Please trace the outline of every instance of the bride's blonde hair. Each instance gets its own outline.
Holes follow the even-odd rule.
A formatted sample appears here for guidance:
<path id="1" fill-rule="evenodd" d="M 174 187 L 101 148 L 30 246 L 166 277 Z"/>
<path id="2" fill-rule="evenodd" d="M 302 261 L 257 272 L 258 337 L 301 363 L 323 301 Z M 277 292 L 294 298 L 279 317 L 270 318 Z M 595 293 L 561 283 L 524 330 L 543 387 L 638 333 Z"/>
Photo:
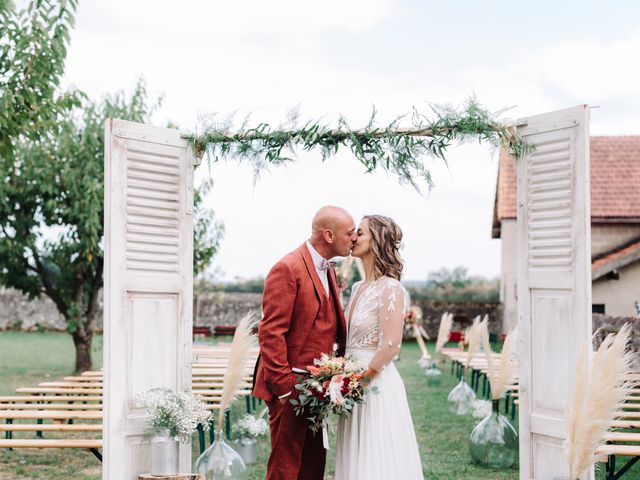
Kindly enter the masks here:
<path id="1" fill-rule="evenodd" d="M 403 268 L 403 262 L 399 252 L 401 245 L 402 236 L 402 231 L 392 218 L 380 215 L 367 215 L 362 218 L 367 220 L 372 239 L 371 246 L 371 250 L 374 260 L 374 274 L 376 278 L 387 276 L 395 279 L 400 280 Z"/>

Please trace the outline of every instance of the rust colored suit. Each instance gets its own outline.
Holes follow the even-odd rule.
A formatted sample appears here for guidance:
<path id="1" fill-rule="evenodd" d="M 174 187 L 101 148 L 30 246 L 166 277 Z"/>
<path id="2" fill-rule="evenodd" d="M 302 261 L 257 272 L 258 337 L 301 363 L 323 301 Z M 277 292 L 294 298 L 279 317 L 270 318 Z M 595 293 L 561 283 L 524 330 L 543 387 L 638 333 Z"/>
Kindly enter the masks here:
<path id="1" fill-rule="evenodd" d="M 271 443 L 272 448 L 267 471 L 266 480 L 323 480 L 326 453 L 322 445 L 322 435 L 311 432 L 308 422 L 304 416 L 296 416 L 290 403 L 281 404 L 278 397 L 291 392 L 291 399 L 296 397 L 295 386 L 298 374 L 292 372 L 292 368 L 304 369 L 323 353 L 330 352 L 334 343 L 339 343 L 338 355 L 344 355 L 346 336 L 346 322 L 339 301 L 335 271 L 328 269 L 329 296 L 325 291 L 307 246 L 303 244 L 276 263 L 266 278 L 263 296 L 263 316 L 259 326 L 260 357 L 257 361 L 253 394 L 267 403 L 270 415 Z"/>

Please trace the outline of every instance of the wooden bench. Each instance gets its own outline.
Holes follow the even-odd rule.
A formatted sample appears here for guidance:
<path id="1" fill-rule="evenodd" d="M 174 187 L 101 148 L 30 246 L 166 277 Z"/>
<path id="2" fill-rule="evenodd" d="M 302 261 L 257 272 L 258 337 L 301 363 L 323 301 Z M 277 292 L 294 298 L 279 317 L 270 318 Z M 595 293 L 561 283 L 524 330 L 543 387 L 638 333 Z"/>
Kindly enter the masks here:
<path id="1" fill-rule="evenodd" d="M 195 326 L 194 324 L 192 334 L 195 340 L 196 335 L 201 335 L 207 337 L 211 336 L 211 332 L 210 327 L 206 326 Z"/>
<path id="2" fill-rule="evenodd" d="M 0 403 L 24 403 L 28 402 L 39 403 L 61 403 L 65 402 L 69 403 L 78 402 L 102 402 L 102 396 L 100 395 L 42 395 L 16 395 L 12 396 L 0 396 Z"/>
<path id="3" fill-rule="evenodd" d="M 0 439 L 0 448 L 79 448 L 88 450 L 102 462 L 102 453 L 98 450 L 102 448 L 102 439 Z"/>
<path id="4" fill-rule="evenodd" d="M 214 328 L 214 336 L 230 335 L 234 335 L 236 330 L 236 326 L 234 325 L 216 325 Z"/>

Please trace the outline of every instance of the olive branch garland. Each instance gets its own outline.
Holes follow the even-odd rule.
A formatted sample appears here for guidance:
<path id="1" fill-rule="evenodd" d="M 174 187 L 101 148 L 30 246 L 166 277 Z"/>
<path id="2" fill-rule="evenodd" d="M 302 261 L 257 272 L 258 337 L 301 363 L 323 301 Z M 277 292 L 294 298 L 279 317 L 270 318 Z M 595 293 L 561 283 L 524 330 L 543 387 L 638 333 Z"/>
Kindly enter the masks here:
<path id="1" fill-rule="evenodd" d="M 320 149 L 323 162 L 336 153 L 340 147 L 349 147 L 356 159 L 364 166 L 367 174 L 379 169 L 396 175 L 401 183 L 407 183 L 420 192 L 420 180 L 425 182 L 429 189 L 434 185 L 431 175 L 421 159 L 427 156 L 441 159 L 446 163 L 445 153 L 451 145 L 475 139 L 480 143 L 487 142 L 496 147 L 504 147 L 519 157 L 529 148 L 518 134 L 514 125 L 500 120 L 500 116 L 506 109 L 493 113 L 482 107 L 473 98 L 466 101 L 462 108 L 453 108 L 449 106 L 430 105 L 435 119 L 431 119 L 414 108 L 411 114 L 398 117 L 382 129 L 375 125 L 377 112 L 374 108 L 368 124 L 362 129 L 352 129 L 343 117 L 339 118 L 337 128 L 331 128 L 316 121 L 309 121 L 301 127 L 297 127 L 297 116 L 295 112 L 289 120 L 291 126 L 274 128 L 265 122 L 248 128 L 248 117 L 238 130 L 233 131 L 233 114 L 219 121 L 216 115 L 203 119 L 202 133 L 185 137 L 193 142 L 196 154 L 200 159 L 206 151 L 212 163 L 219 162 L 223 157 L 250 161 L 256 180 L 262 171 L 273 165 L 280 165 L 295 159 L 296 147 L 306 151 Z M 410 127 L 400 127 L 408 118 L 410 122 Z"/>

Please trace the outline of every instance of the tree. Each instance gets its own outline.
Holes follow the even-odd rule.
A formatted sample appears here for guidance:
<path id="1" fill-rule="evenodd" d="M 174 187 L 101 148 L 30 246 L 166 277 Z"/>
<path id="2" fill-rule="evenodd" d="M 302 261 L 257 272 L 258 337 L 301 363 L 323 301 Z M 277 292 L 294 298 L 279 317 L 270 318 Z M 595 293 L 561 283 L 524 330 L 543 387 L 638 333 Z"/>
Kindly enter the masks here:
<path id="1" fill-rule="evenodd" d="M 37 139 L 42 129 L 54 122 L 58 115 L 79 102 L 75 91 L 61 95 L 57 90 L 63 72 L 69 38 L 69 32 L 73 25 L 77 0 L 31 0 L 26 9 L 16 10 L 11 1 L 0 0 L 0 157 L 11 160 L 17 140 L 22 137 Z"/>
<path id="2" fill-rule="evenodd" d="M 149 115 L 143 83 L 138 85 L 130 99 L 118 94 L 97 105 L 84 98 L 80 107 L 58 115 L 55 122 L 37 138 L 22 137 L 15 145 L 13 162 L 4 160 L 0 166 L 0 173 L 5 180 L 0 189 L 0 217 L 2 221 L 0 236 L 0 284 L 21 290 L 32 298 L 44 293 L 52 300 L 65 320 L 76 347 L 76 371 L 91 369 L 90 348 L 98 312 L 98 295 L 102 286 L 103 260 L 102 250 L 103 220 L 103 160 L 104 156 L 103 131 L 105 118 L 112 116 L 138 121 L 145 121 Z"/>
<path id="3" fill-rule="evenodd" d="M 459 266 L 451 270 L 446 268 L 429 273 L 426 283 L 423 287 L 413 285 L 408 287 L 412 299 L 417 300 L 459 302 L 478 302 L 497 303 L 499 299 L 499 279 L 488 279 L 478 276 L 469 276 L 467 268 Z"/>
<path id="4" fill-rule="evenodd" d="M 202 203 L 204 199 L 208 194 L 213 186 L 213 181 L 209 178 L 194 192 L 194 243 L 193 250 L 194 276 L 197 276 L 205 271 L 210 264 L 219 249 L 221 241 L 224 235 L 224 224 L 220 221 L 216 219 L 213 210 L 205 208 Z"/>
<path id="5" fill-rule="evenodd" d="M 144 84 L 140 81 L 128 99 L 121 93 L 106 98 L 97 105 L 84 97 L 80 107 L 58 116 L 55 123 L 37 139 L 22 138 L 16 145 L 13 163 L 1 158 L 0 175 L 4 180 L 0 187 L 0 283 L 20 290 L 32 298 L 44 294 L 52 300 L 65 321 L 76 348 L 76 372 L 91 369 L 90 349 L 98 315 L 98 296 L 103 284 L 103 249 L 104 123 L 106 118 L 113 117 L 146 123 L 156 105 L 148 103 Z M 207 184 L 197 192 L 194 267 L 196 271 L 204 269 L 216 253 L 223 230 L 221 222 L 216 222 L 212 212 L 202 207 L 201 200 L 211 186 Z"/>

